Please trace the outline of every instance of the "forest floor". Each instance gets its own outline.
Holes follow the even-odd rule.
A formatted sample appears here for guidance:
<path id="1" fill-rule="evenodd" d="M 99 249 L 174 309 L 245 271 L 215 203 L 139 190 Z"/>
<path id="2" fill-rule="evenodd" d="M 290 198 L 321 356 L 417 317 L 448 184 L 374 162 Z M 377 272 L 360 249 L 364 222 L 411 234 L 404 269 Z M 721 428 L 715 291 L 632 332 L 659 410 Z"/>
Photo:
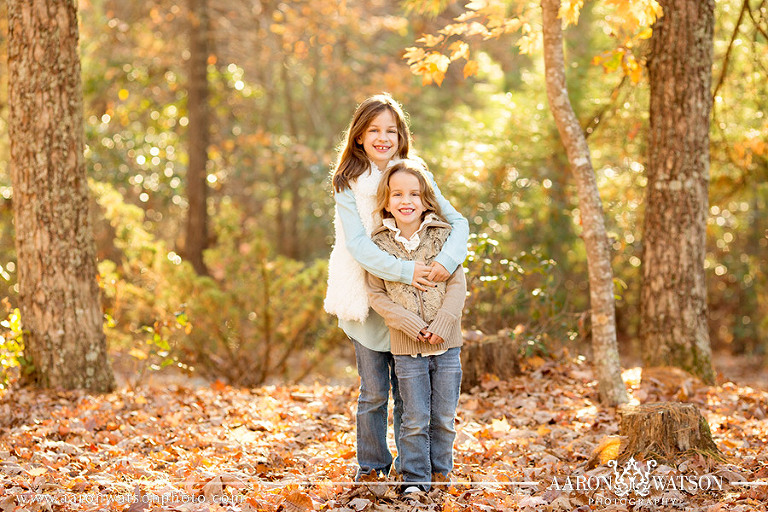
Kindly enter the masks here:
<path id="1" fill-rule="evenodd" d="M 599 406 L 593 371 L 583 359 L 562 357 L 560 361 L 533 359 L 520 377 L 505 381 L 490 378 L 460 396 L 453 481 L 407 501 L 398 496 L 392 483 L 352 484 L 355 466 L 354 410 L 357 393 L 355 385 L 267 386 L 255 389 L 234 388 L 222 383 L 155 379 L 136 387 L 124 385 L 114 393 L 99 396 L 82 393 L 12 389 L 0 395 L 0 512 L 49 510 L 180 511 L 387 511 L 606 510 L 767 511 L 768 505 L 768 388 L 764 387 L 765 370 L 743 360 L 730 360 L 722 367 L 717 386 L 704 386 L 679 371 L 642 376 L 639 368 L 623 372 L 634 400 L 641 403 L 674 400 L 694 403 L 709 422 L 714 440 L 726 459 L 717 462 L 694 454 L 652 467 L 640 461 L 638 474 L 659 481 L 645 496 L 639 486 L 626 493 L 613 481 L 599 478 L 612 474 L 607 462 L 596 457 L 599 445 L 619 432 L 617 409 Z"/>

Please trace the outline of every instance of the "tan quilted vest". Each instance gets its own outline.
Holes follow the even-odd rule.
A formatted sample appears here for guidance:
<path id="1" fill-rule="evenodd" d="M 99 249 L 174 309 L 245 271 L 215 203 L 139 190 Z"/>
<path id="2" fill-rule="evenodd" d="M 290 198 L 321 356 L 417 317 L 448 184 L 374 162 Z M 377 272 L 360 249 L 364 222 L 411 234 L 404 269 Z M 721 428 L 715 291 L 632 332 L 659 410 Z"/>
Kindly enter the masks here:
<path id="1" fill-rule="evenodd" d="M 435 220 L 427 224 L 421 232 L 419 246 L 413 251 L 409 251 L 399 242 L 395 239 L 395 233 L 384 225 L 372 233 L 372 240 L 383 250 L 401 259 L 421 261 L 429 265 L 439 253 L 451 230 L 450 225 L 441 221 Z M 422 292 L 411 285 L 398 282 L 385 281 L 385 286 L 388 296 L 395 302 L 412 312 L 417 314 L 427 322 L 432 322 L 443 303 L 446 287 L 446 282 L 437 283 L 437 287 L 428 289 Z"/>

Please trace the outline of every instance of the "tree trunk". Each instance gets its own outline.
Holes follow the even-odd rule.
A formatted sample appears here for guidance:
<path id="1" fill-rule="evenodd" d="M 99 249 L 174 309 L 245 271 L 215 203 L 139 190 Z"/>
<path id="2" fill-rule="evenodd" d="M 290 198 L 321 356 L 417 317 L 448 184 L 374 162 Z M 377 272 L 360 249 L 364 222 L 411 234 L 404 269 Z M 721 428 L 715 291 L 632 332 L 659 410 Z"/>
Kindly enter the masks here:
<path id="1" fill-rule="evenodd" d="M 114 388 L 114 378 L 108 362 L 96 268 L 95 247 L 89 210 L 89 196 L 84 159 L 83 106 L 79 56 L 77 11 L 74 0 L 8 0 L 9 25 L 9 90 L 10 104 L 9 125 L 12 177 L 21 314 L 24 331 L 25 356 L 32 361 L 34 383 L 46 387 L 107 391 Z"/>
<path id="2" fill-rule="evenodd" d="M 300 194 L 302 182 L 301 169 L 302 164 L 286 158 L 283 170 L 286 176 L 281 176 L 282 180 L 280 199 L 278 206 L 280 218 L 283 223 L 278 233 L 280 253 L 292 259 L 300 259 L 299 222 L 299 215 L 304 209 Z M 281 73 L 286 120 L 288 133 L 292 136 L 295 142 L 299 143 L 299 136 L 298 123 L 295 116 L 296 108 L 291 88 L 293 84 L 290 76 L 287 62 L 281 66 Z"/>
<path id="3" fill-rule="evenodd" d="M 189 0 L 190 18 L 189 30 L 190 44 L 190 69 L 188 99 L 189 129 L 189 163 L 187 173 L 187 195 L 189 203 L 185 244 L 185 254 L 199 275 L 208 274 L 203 258 L 203 251 L 207 248 L 208 230 L 207 199 L 207 175 L 208 149 L 210 138 L 209 123 L 207 68 L 209 49 L 208 41 L 209 33 L 209 20 L 207 0 Z"/>
<path id="4" fill-rule="evenodd" d="M 660 402 L 631 406 L 624 406 L 619 409 L 620 421 L 620 435 L 622 439 L 621 453 L 619 458 L 623 460 L 629 457 L 654 459 L 658 462 L 671 462 L 683 454 L 695 453 L 722 460 L 722 454 L 714 443 L 708 422 L 694 405 L 675 402 Z"/>
<path id="5" fill-rule="evenodd" d="M 713 51 L 714 0 L 684 0 L 673 2 L 662 0 L 664 16 L 654 25 L 648 67 L 650 78 L 650 129 L 643 245 L 641 304 L 641 336 L 646 366 L 672 365 L 691 372 L 711 384 L 714 380 L 707 320 L 707 296 L 704 267 L 709 175 L 709 119 L 711 104 L 711 74 Z"/>
<path id="6" fill-rule="evenodd" d="M 462 377 L 461 388 L 467 391 L 480 384 L 486 375 L 492 375 L 500 379 L 505 380 L 520 375 L 521 371 L 519 361 L 520 346 L 509 334 L 502 331 L 498 334 L 478 338 L 474 337 L 465 337 L 461 352 Z"/>
<path id="7" fill-rule="evenodd" d="M 598 381 L 600 399 L 605 403 L 613 405 L 629 401 L 621 375 L 621 369 L 617 345 L 613 280 L 608 242 L 601 203 L 589 151 L 584 134 L 571 106 L 566 85 L 561 20 L 557 18 L 561 0 L 542 0 L 544 53 L 547 96 L 559 133 L 577 181 L 581 220 L 583 231 L 582 236 L 586 246 L 590 291 L 593 355 Z"/>

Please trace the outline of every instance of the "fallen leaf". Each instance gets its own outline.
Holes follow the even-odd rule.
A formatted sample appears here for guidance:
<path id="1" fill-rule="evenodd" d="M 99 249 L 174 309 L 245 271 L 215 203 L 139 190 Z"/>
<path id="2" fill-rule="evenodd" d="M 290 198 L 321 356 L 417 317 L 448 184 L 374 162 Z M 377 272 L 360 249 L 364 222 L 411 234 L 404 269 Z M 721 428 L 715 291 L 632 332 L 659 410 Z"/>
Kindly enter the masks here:
<path id="1" fill-rule="evenodd" d="M 608 461 L 617 459 L 620 452 L 621 444 L 621 440 L 620 436 L 605 436 L 593 451 L 588 462 L 588 468 L 593 468 L 600 464 L 606 464 Z"/>
<path id="2" fill-rule="evenodd" d="M 524 498 L 518 504 L 520 508 L 529 508 L 538 509 L 542 506 L 547 504 L 546 500 L 538 496 L 532 496 Z"/>
<path id="3" fill-rule="evenodd" d="M 307 494 L 300 491 L 292 491 L 284 498 L 283 507 L 288 512 L 306 512 L 315 509 L 311 498 Z"/>
<path id="4" fill-rule="evenodd" d="M 42 467 L 37 467 L 39 468 L 34 468 L 28 471 L 28 474 L 33 477 L 41 476 L 49 471 L 46 468 Z"/>
<path id="5" fill-rule="evenodd" d="M 134 494 L 131 505 L 127 508 L 125 512 L 142 512 L 149 508 L 149 501 L 146 497 L 146 493 L 142 493 L 140 486 L 136 483 L 134 490 Z"/>
<path id="6" fill-rule="evenodd" d="M 362 498 L 355 498 L 347 504 L 350 507 L 357 511 L 361 511 L 371 504 L 370 500 Z"/>

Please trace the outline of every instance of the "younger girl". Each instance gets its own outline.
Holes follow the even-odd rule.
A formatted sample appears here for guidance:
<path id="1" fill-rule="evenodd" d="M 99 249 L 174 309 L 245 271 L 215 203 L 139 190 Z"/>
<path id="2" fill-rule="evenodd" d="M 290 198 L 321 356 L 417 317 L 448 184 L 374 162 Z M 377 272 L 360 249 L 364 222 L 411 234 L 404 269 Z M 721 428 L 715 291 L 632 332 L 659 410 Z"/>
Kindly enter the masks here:
<path id="1" fill-rule="evenodd" d="M 397 380 L 404 407 L 398 448 L 402 451 L 398 456 L 406 493 L 429 490 L 430 482 L 445 480 L 453 465 L 452 452 L 455 437 L 454 420 L 460 390 L 461 376 L 460 349 L 462 342 L 460 322 L 466 294 L 466 283 L 463 268 L 459 267 L 446 282 L 422 291 L 409 284 L 384 280 L 370 274 L 366 277 L 371 305 L 384 319 L 390 330 L 391 346 Z M 404 259 L 417 259 L 429 264 L 439 254 L 451 232 L 450 225 L 441 220 L 441 210 L 429 181 L 418 162 L 404 160 L 391 166 L 383 175 L 377 194 L 377 211 L 384 217 L 382 226 L 373 232 L 372 239 L 376 245 L 394 256 Z"/>
<path id="2" fill-rule="evenodd" d="M 385 93 L 368 98 L 359 105 L 353 116 L 332 178 L 336 208 L 334 220 L 336 239 L 329 262 L 328 289 L 324 305 L 327 312 L 337 315 L 340 326 L 353 342 L 360 381 L 357 414 L 357 480 L 364 475 L 387 476 L 393 462 L 387 443 L 388 404 L 390 385 L 394 398 L 394 422 L 396 443 L 399 437 L 402 403 L 398 389 L 390 346 L 389 332 L 383 320 L 377 313 L 370 311 L 365 282 L 365 270 L 383 279 L 412 285 L 422 290 L 448 278 L 466 257 L 466 245 L 469 233 L 468 223 L 443 197 L 435 186 L 436 199 L 453 231 L 430 266 L 421 261 L 399 259 L 379 249 L 369 237 L 380 220 L 374 213 L 376 193 L 381 176 L 392 159 L 409 157 L 411 137 L 401 106 Z"/>

